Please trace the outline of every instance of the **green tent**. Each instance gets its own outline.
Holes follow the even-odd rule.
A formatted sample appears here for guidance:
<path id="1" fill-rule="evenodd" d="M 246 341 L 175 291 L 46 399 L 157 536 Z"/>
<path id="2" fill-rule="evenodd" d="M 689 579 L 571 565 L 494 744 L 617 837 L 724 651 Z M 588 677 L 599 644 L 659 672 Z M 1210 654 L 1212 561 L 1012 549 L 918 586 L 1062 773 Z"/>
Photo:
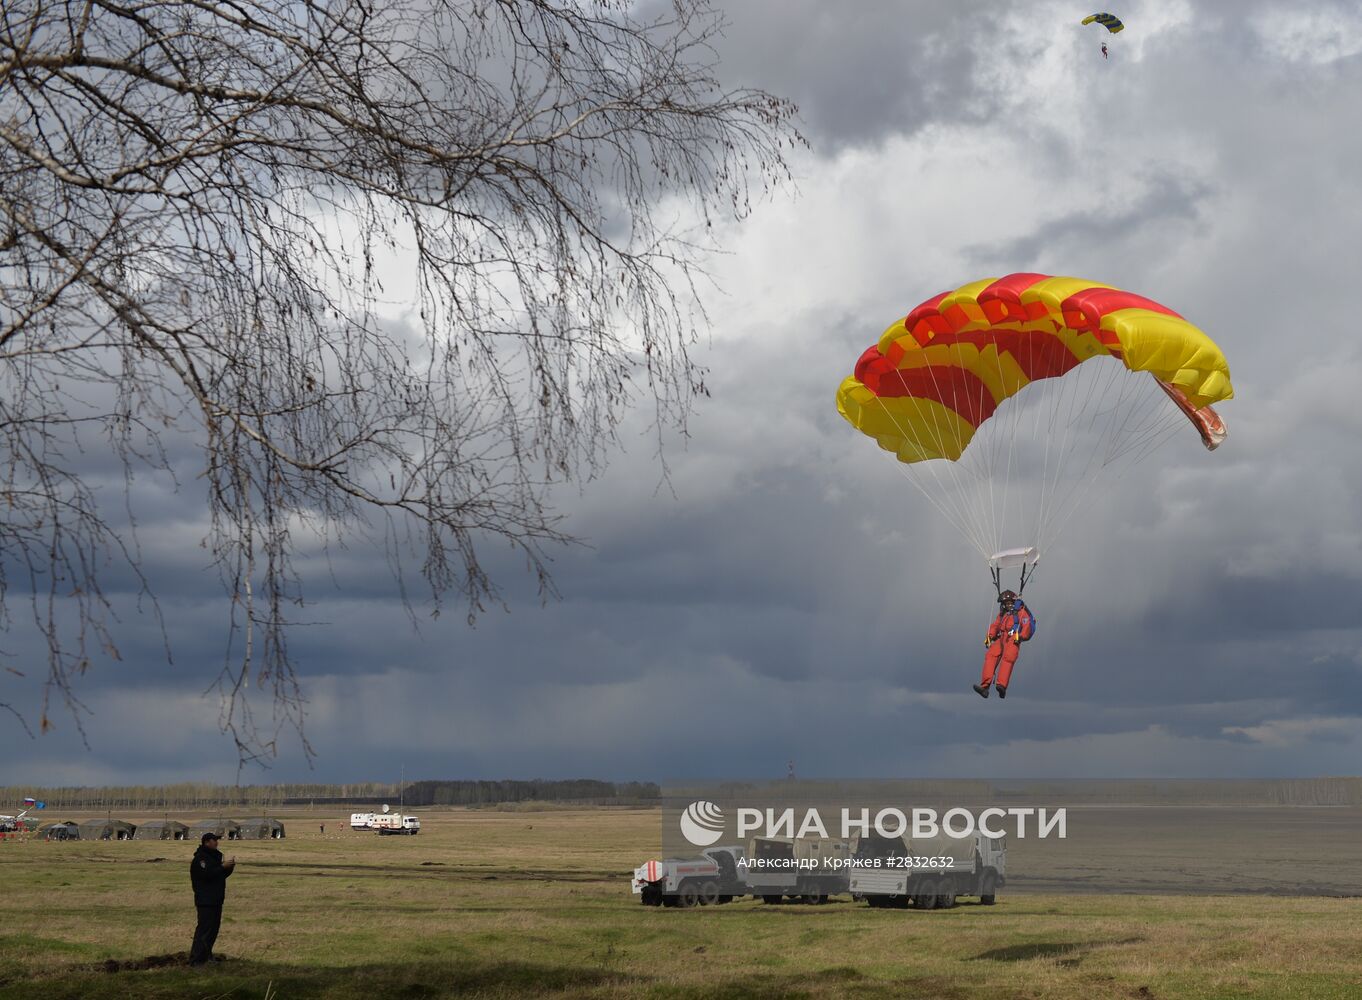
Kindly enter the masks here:
<path id="1" fill-rule="evenodd" d="M 80 825 L 80 840 L 129 840 L 133 838 L 136 829 L 135 825 L 122 820 L 111 819 L 85 820 Z"/>
<path id="2" fill-rule="evenodd" d="M 244 820 L 240 823 L 239 837 L 246 840 L 283 839 L 285 835 L 284 825 L 281 821 L 271 818 L 260 817 Z"/>
<path id="3" fill-rule="evenodd" d="M 51 841 L 80 840 L 81 833 L 79 824 L 72 821 L 57 821 L 40 826 L 37 832 L 41 838 Z"/>
<path id="4" fill-rule="evenodd" d="M 141 840 L 184 840 L 188 838 L 189 827 L 180 821 L 168 820 L 151 820 L 138 826 L 134 835 L 134 839 Z"/>
<path id="5" fill-rule="evenodd" d="M 233 840 L 240 839 L 240 825 L 236 820 L 220 817 L 199 820 L 190 827 L 188 838 L 198 842 L 206 832 L 214 832 L 220 839 Z"/>

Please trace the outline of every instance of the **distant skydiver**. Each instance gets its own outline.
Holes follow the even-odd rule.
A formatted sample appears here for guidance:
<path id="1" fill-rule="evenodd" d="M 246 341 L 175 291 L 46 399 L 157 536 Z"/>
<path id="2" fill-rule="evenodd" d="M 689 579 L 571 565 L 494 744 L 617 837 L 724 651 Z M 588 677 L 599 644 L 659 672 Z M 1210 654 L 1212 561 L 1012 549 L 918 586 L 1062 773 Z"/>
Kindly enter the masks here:
<path id="1" fill-rule="evenodd" d="M 981 683 L 972 686 L 981 697 L 987 698 L 990 686 L 996 682 L 999 698 L 1005 698 L 1012 671 L 1019 654 L 1019 644 L 1030 639 L 1034 633 L 1036 621 L 1034 617 L 1019 596 L 1011 590 L 1005 590 L 998 595 L 999 613 L 989 627 L 985 641 L 986 648 Z"/>
<path id="2" fill-rule="evenodd" d="M 1112 14 L 1103 12 L 1091 15 L 1083 19 L 1081 23 L 1087 25 L 1095 23 L 1104 28 L 1112 35 L 1121 32 L 1124 26 L 1120 19 Z M 1108 57 L 1108 49 L 1106 41 L 1101 44 L 1101 51 L 1105 61 Z"/>

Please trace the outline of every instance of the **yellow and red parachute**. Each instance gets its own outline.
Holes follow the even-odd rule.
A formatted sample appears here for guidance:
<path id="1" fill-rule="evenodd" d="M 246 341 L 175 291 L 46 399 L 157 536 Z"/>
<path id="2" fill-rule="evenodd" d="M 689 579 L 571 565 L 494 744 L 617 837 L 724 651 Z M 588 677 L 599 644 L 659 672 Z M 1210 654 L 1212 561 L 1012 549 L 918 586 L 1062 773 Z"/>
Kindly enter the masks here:
<path id="1" fill-rule="evenodd" d="M 1083 279 L 1020 272 L 997 279 L 983 279 L 926 300 L 884 332 L 878 343 L 865 351 L 836 394 L 839 411 L 851 424 L 908 463 L 937 458 L 959 459 L 980 425 L 991 417 L 1001 403 L 1038 379 L 1061 377 L 1086 360 L 1112 356 L 1132 371 L 1148 371 L 1188 414 L 1211 449 L 1223 440 L 1224 426 L 1209 404 L 1233 397 L 1227 359 L 1211 338 L 1171 309 L 1142 296 Z"/>
<path id="2" fill-rule="evenodd" d="M 860 358 L 837 392 L 837 409 L 851 424 L 911 468 L 923 462 L 933 472 L 914 481 L 987 555 L 1001 548 L 1009 476 L 1023 485 L 1013 494 L 1022 502 L 1035 493 L 1034 520 L 1004 528 L 1038 546 L 1077 492 L 1064 485 L 1064 462 L 1082 479 L 1126 454 L 1141 455 L 1174 431 L 1180 412 L 1196 426 L 1209 450 L 1225 439 L 1225 425 L 1211 405 L 1234 395 L 1226 356 L 1208 335 L 1168 307 L 1143 296 L 1086 279 L 1019 273 L 972 282 L 926 300 L 889 328 Z M 1174 403 L 1131 384 L 1132 373 L 1148 373 Z M 1000 420 L 1006 425 L 976 457 L 970 447 L 976 436 Z M 1031 417 L 1020 416 L 1036 390 L 1032 386 L 1054 385 L 1039 396 Z M 983 484 L 987 496 L 963 496 L 972 479 Z"/>

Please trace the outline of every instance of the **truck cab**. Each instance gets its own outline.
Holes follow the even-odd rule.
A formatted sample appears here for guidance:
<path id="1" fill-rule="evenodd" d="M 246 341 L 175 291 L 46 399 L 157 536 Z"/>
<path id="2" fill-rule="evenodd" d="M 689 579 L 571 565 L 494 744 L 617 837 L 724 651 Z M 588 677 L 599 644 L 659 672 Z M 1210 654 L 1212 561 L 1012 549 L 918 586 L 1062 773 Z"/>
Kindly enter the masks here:
<path id="1" fill-rule="evenodd" d="M 651 906 L 686 907 L 727 903 L 745 891 L 737 873 L 737 860 L 744 856 L 744 848 L 740 846 L 707 848 L 699 858 L 651 860 L 635 869 L 632 884 L 633 894 L 640 896 L 641 904 Z"/>

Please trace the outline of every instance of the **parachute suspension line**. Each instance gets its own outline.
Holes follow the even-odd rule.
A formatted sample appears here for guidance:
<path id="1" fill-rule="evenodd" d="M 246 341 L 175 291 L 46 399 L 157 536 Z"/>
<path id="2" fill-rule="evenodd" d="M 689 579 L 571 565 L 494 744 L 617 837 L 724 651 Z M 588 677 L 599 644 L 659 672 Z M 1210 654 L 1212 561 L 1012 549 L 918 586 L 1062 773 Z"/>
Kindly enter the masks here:
<path id="1" fill-rule="evenodd" d="M 1048 539 L 1053 538 L 1060 525 L 1079 508 L 1105 462 L 1094 464 L 1111 432 L 1111 421 L 1120 408 L 1119 401 L 1109 411 L 1106 431 L 1097 431 L 1098 446 L 1089 450 L 1078 475 L 1068 477 L 1069 486 L 1064 495 L 1060 497 L 1060 482 L 1063 477 L 1058 472 L 1041 508 L 1037 532 Z M 1124 366 L 1117 362 L 1092 371 L 1086 393 L 1074 392 L 1064 423 L 1064 437 L 1061 449 L 1061 461 L 1066 463 L 1073 448 L 1077 447 L 1078 439 L 1074 432 L 1079 428 L 1096 429 L 1102 418 L 1101 401 L 1109 398 L 1115 384 L 1119 379 L 1124 393 Z M 1075 443 L 1068 444 L 1072 436 Z"/>
<path id="2" fill-rule="evenodd" d="M 1054 450 L 1054 434 L 1048 431 L 1043 436 L 1045 444 L 1039 491 L 1036 510 L 1036 521 L 1032 533 L 1037 546 L 1045 545 L 1048 549 L 1048 539 L 1041 538 L 1040 531 L 1045 501 L 1051 486 L 1051 464 L 1053 458 L 1056 481 L 1062 464 L 1062 453 Z M 1048 408 L 1049 414 L 1048 427 L 1051 431 L 1056 424 L 1061 397 L 1057 386 L 1047 384 L 1057 380 L 1051 379 L 1042 387 L 1043 396 L 1037 403 L 1032 436 L 1039 432 L 1042 415 Z"/>
<path id="3" fill-rule="evenodd" d="M 1115 462 L 1132 451 L 1136 456 L 1135 463 L 1143 459 L 1153 448 L 1163 443 L 1171 433 L 1179 427 L 1184 419 L 1179 411 L 1169 409 L 1161 395 L 1152 392 L 1140 395 L 1141 406 L 1133 407 L 1128 423 L 1133 425 L 1133 429 L 1125 436 L 1128 440 L 1112 453 L 1110 461 Z"/>
<path id="4" fill-rule="evenodd" d="M 1133 406 L 1118 434 L 1118 438 L 1129 438 L 1125 442 L 1109 449 L 1101 468 L 1115 464 L 1127 455 L 1134 456 L 1125 464 L 1125 470 L 1134 467 L 1154 452 L 1178 431 L 1184 419 L 1180 413 L 1166 408 L 1157 393 L 1140 393 L 1138 386 L 1130 386 L 1131 390 L 1137 401 Z M 1057 511 L 1053 530 L 1057 531 L 1079 507 L 1076 503 L 1065 510 Z M 1079 500 L 1085 497 L 1098 477 L 1093 474 L 1084 484 Z M 1127 433 L 1126 428 L 1133 425 L 1134 429 Z M 1119 477 L 1124 469 L 1116 473 Z"/>
<path id="5" fill-rule="evenodd" d="M 930 470 L 936 480 L 942 496 L 940 501 L 927 490 L 905 463 L 895 462 L 902 473 L 927 499 L 970 543 L 984 555 L 988 554 L 957 503 L 954 507 L 949 506 L 949 495 L 935 469 Z M 909 439 L 907 432 L 892 411 L 880 398 L 876 396 L 884 412 L 889 418 L 899 433 L 905 440 Z M 938 444 L 943 446 L 938 429 Z M 903 377 L 900 372 L 899 376 L 902 383 Z"/>
<path id="6" fill-rule="evenodd" d="M 1056 503 L 1063 504 L 1057 497 L 1066 472 L 1071 467 L 1072 455 L 1080 442 L 1075 432 L 1080 425 L 1090 426 L 1092 422 L 1083 418 L 1109 392 L 1119 366 L 1110 365 L 1091 372 L 1079 368 L 1079 375 L 1087 375 L 1076 384 L 1071 377 L 1067 384 L 1061 385 L 1062 380 L 1056 380 L 1046 438 L 1047 450 L 1055 439 L 1057 427 L 1062 427 L 1058 448 L 1054 450 L 1053 469 L 1047 461 L 1036 512 L 1036 532 L 1038 543 L 1048 546 L 1053 537 L 1051 519 Z M 1094 451 L 1089 450 L 1080 475 L 1069 477 L 1071 483 L 1090 475 Z"/>
<path id="7" fill-rule="evenodd" d="M 993 490 L 993 476 L 988 476 L 991 522 L 994 528 L 993 535 L 994 551 L 1002 550 L 1004 533 L 1007 529 L 1007 513 L 1015 460 L 1015 448 L 1020 419 L 1020 408 L 1009 407 L 1008 420 L 999 423 L 1012 433 L 998 436 L 990 463 L 996 469 L 1002 458 L 1003 440 L 1006 436 L 1007 450 L 1007 459 L 1003 474 L 1001 502 L 1001 511 Z M 1003 354 L 995 337 L 992 344 L 994 362 L 1000 385 L 1005 388 L 1007 383 L 1001 359 Z M 1009 403 L 1011 399 L 1005 399 L 1000 406 Z"/>
<path id="8" fill-rule="evenodd" d="M 1049 539 L 1044 530 L 1047 512 L 1072 454 L 1071 439 L 1074 431 L 1076 411 L 1081 414 L 1088 404 L 1097 379 L 1088 379 L 1083 387 L 1089 391 L 1086 396 L 1073 384 L 1069 384 L 1067 393 L 1055 392 L 1050 398 L 1051 403 L 1045 437 L 1047 448 L 1047 458 L 1036 512 L 1037 520 L 1035 530 L 1038 537 L 1046 536 L 1044 540 L 1048 545 Z M 1057 437 L 1056 427 L 1062 427 L 1062 433 Z"/>
<path id="9" fill-rule="evenodd" d="M 1117 474 L 1137 464 L 1168 440 L 1178 429 L 1183 419 L 1181 414 L 1162 405 L 1161 393 L 1147 392 L 1140 379 L 1123 377 L 1100 444 L 1104 447 L 1092 451 L 1082 475 L 1076 478 L 1065 497 L 1049 509 L 1043 533 L 1052 538 L 1077 511 L 1103 470 L 1120 463 L 1124 466 Z M 1122 364 L 1109 366 L 1112 376 L 1105 381 L 1129 374 Z M 1095 470 L 1091 470 L 1092 462 L 1099 453 L 1103 457 Z M 1111 390 L 1108 385 L 1097 398 L 1109 398 Z M 1133 456 L 1128 462 L 1122 462 L 1128 456 Z M 1099 414 L 1092 419 L 1095 426 Z"/>
<path id="10" fill-rule="evenodd" d="M 978 544 L 971 533 L 971 528 L 967 514 L 960 505 L 957 496 L 953 504 L 950 491 L 945 488 L 937 471 L 934 467 L 928 470 L 937 484 L 940 501 L 931 495 L 910 468 L 904 467 L 902 471 L 919 490 L 925 494 L 942 513 L 946 513 L 945 506 L 950 505 L 951 509 L 948 519 L 973 544 Z M 881 406 L 894 424 L 901 437 L 907 440 L 908 434 L 881 398 Z M 933 412 L 933 426 L 938 450 L 944 453 L 945 449 L 944 439 Z M 907 393 L 906 381 L 901 370 L 895 369 L 901 383 Z"/>
<path id="11" fill-rule="evenodd" d="M 988 473 L 997 468 L 1000 455 L 1000 435 L 992 434 L 985 428 L 980 441 L 973 445 L 971 459 L 979 468 L 978 472 L 987 492 L 981 489 L 980 504 L 987 524 L 993 527 L 992 538 L 992 550 L 996 551 L 1000 548 L 998 541 L 997 495 L 994 486 L 996 477 Z M 994 343 L 995 361 L 997 361 L 997 349 Z M 998 419 L 996 411 L 992 420 Z M 1001 368 L 999 364 L 999 376 L 1001 380 Z"/>
<path id="12" fill-rule="evenodd" d="M 1005 435 L 1007 451 L 1003 472 L 1001 503 L 1000 509 L 995 515 L 995 551 L 1003 547 L 1002 539 L 1008 520 L 1008 510 L 1015 465 L 1015 452 L 1019 420 L 1018 412 L 1012 412 L 1003 426 L 1008 433 Z M 1002 352 L 998 349 L 995 341 L 995 363 L 1000 379 L 1004 378 L 1001 361 Z M 1003 442 L 999 441 L 1000 449 Z"/>
<path id="13" fill-rule="evenodd" d="M 1043 435 L 1045 446 L 1036 505 L 1036 521 L 1031 533 L 1034 545 L 1042 549 L 1048 549 L 1049 540 L 1040 535 L 1040 513 L 1045 502 L 1047 489 L 1050 485 L 1052 458 L 1056 481 L 1061 472 L 1063 463 L 1063 451 L 1056 452 L 1053 447 L 1054 441 L 1053 429 L 1055 425 L 1059 408 L 1064 399 L 1073 394 L 1061 392 L 1065 387 L 1061 378 L 1049 378 L 1041 380 L 1033 408 L 1031 439 L 1035 439 L 1040 429 L 1042 418 L 1048 409 L 1049 415 L 1048 426 L 1050 431 Z M 1028 362 L 1034 367 L 1034 338 L 1029 344 Z"/>
<path id="14" fill-rule="evenodd" d="M 989 427 L 991 419 L 975 430 L 975 437 L 982 430 L 982 448 L 976 448 L 973 442 L 964 457 L 963 465 L 972 475 L 978 485 L 971 495 L 979 526 L 981 536 L 988 540 L 986 556 L 1002 548 L 1000 525 L 997 509 L 997 500 L 994 488 L 999 455 L 999 444 Z M 988 401 L 993 402 L 989 389 L 981 384 L 979 388 L 980 396 L 976 403 L 981 405 L 985 402 L 984 394 L 989 393 Z M 958 345 L 953 345 L 961 367 L 965 367 Z M 996 343 L 992 347 L 997 360 Z"/>
<path id="15" fill-rule="evenodd" d="M 949 459 L 942 459 L 946 464 L 946 471 L 951 479 L 951 489 L 946 488 L 936 467 L 937 460 L 918 464 L 928 464 L 931 473 L 943 494 L 950 494 L 961 521 L 969 526 L 964 533 L 974 546 L 985 556 L 989 555 L 986 526 L 972 502 L 977 491 L 971 491 L 963 481 L 970 473 L 969 467 Z M 937 408 L 928 407 L 931 417 L 935 443 L 939 452 L 945 454 L 949 453 Z M 923 365 L 929 373 L 938 398 L 944 398 L 933 364 Z M 896 369 L 902 384 L 906 385 L 901 369 Z"/>

